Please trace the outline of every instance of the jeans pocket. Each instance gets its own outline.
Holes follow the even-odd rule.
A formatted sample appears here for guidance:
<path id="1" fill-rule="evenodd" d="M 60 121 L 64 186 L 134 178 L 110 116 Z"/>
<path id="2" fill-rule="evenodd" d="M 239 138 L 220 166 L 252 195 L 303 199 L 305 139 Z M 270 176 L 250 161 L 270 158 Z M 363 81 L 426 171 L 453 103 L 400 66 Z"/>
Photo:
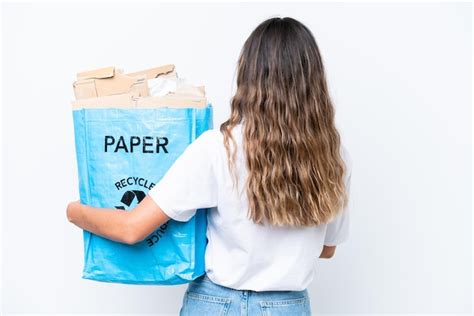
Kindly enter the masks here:
<path id="1" fill-rule="evenodd" d="M 180 316 L 199 316 L 206 315 L 219 316 L 223 316 L 227 315 L 231 302 L 231 298 L 227 297 L 205 294 L 190 291 L 186 291 L 185 293 L 183 306 L 180 311 Z"/>
<path id="2" fill-rule="evenodd" d="M 309 316 L 310 314 L 308 306 L 308 301 L 307 297 L 298 298 L 275 300 L 269 300 L 259 301 L 260 309 L 262 316 L 284 316 L 288 315 L 301 316 Z"/>

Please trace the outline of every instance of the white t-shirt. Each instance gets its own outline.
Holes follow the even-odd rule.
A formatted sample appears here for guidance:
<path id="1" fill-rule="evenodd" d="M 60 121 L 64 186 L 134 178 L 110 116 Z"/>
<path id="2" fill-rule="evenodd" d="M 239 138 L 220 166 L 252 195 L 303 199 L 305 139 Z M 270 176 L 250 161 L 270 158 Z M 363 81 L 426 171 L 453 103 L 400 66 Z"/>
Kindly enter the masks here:
<path id="1" fill-rule="evenodd" d="M 208 225 L 207 230 L 208 244 L 205 253 L 205 270 L 208 276 L 214 283 L 235 289 L 260 291 L 281 290 L 289 290 L 298 291 L 306 289 L 314 277 L 316 261 L 324 245 L 337 245 L 347 239 L 349 226 L 348 206 L 329 224 L 310 227 L 295 228 L 268 226 L 259 226 L 247 218 L 248 205 L 244 185 L 247 173 L 242 146 L 242 124 L 238 124 L 232 131 L 233 136 L 237 143 L 238 149 L 236 165 L 239 178 L 239 193 L 232 189 L 232 179 L 228 169 L 226 153 L 221 132 L 217 129 L 205 131 L 187 147 L 161 179 L 148 193 L 151 197 L 169 217 L 177 221 L 188 221 L 199 208 L 212 208 L 207 214 Z M 350 181 L 352 161 L 346 149 L 341 145 L 341 153 L 350 170 L 345 176 L 346 187 L 350 190 Z"/>

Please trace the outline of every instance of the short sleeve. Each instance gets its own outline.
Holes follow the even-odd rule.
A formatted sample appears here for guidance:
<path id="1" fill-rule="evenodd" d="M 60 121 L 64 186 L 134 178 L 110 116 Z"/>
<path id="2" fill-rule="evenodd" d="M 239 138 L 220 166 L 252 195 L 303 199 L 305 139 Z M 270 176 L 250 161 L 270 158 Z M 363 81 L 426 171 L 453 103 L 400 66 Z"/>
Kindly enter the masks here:
<path id="1" fill-rule="evenodd" d="M 350 193 L 352 170 L 352 160 L 348 152 L 343 147 L 343 158 L 347 166 L 347 170 L 344 177 L 344 181 L 348 196 L 349 200 L 346 206 L 332 221 L 327 224 L 326 234 L 324 241 L 324 245 L 329 246 L 335 246 L 347 240 L 349 235 L 349 222 L 351 203 Z"/>
<path id="2" fill-rule="evenodd" d="M 151 188 L 148 194 L 161 209 L 171 218 L 177 221 L 187 221 L 195 215 L 197 209 L 217 206 L 217 193 L 214 162 L 215 162 L 215 142 L 213 130 L 207 130 L 193 141 L 174 162 L 161 179 L 155 186 Z"/>

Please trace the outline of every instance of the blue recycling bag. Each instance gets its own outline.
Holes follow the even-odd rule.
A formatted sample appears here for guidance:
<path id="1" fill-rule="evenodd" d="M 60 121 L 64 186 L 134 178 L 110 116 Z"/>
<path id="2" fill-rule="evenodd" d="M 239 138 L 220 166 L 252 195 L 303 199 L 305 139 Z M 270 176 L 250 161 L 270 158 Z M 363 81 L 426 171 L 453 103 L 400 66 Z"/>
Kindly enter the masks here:
<path id="1" fill-rule="evenodd" d="M 132 209 L 145 197 L 147 193 L 161 178 L 190 143 L 205 131 L 212 128 L 212 104 L 202 108 L 171 108 L 167 107 L 153 108 L 85 108 L 73 110 L 74 133 L 81 203 L 95 207 L 114 208 L 126 211 Z M 116 283 L 170 285 L 187 283 L 204 274 L 204 253 L 207 242 L 206 235 L 206 213 L 208 209 L 199 209 L 194 217 L 186 222 L 175 221 L 171 219 L 138 244 L 130 245 L 113 241 L 83 230 L 84 248 L 84 266 L 82 278 L 99 281 Z"/>

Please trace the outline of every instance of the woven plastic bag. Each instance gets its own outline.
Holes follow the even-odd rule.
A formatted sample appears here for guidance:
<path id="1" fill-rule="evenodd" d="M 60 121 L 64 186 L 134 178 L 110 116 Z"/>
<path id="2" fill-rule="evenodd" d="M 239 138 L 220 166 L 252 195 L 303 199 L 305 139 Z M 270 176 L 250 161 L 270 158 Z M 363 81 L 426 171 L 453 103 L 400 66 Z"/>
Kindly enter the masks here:
<path id="1" fill-rule="evenodd" d="M 212 128 L 212 104 L 200 108 L 192 107 L 123 108 L 110 106 L 106 108 L 73 108 L 74 131 L 81 203 L 95 207 L 114 208 L 126 211 L 132 209 L 145 197 L 147 192 L 156 184 L 190 143 L 205 131 Z M 139 243 L 132 245 L 113 241 L 83 230 L 84 248 L 84 265 L 82 278 L 99 281 L 132 284 L 147 284 L 168 285 L 188 283 L 204 273 L 204 253 L 207 242 L 206 235 L 206 213 L 208 209 L 198 209 L 195 215 L 187 222 L 175 221 L 171 219 Z"/>

